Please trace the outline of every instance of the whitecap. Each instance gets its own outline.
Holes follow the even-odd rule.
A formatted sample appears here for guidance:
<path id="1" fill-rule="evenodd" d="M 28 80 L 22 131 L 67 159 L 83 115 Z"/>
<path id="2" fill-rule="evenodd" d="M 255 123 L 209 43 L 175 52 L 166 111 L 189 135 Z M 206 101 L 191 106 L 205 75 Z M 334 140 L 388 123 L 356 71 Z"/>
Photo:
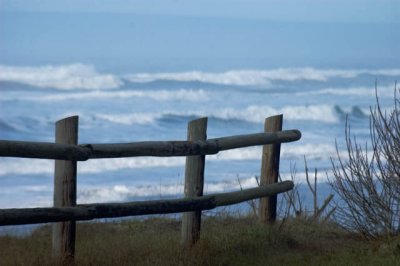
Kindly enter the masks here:
<path id="1" fill-rule="evenodd" d="M 379 75 L 397 77 L 395 76 L 400 76 L 400 69 L 351 69 L 347 70 L 339 69 L 321 69 L 309 68 L 282 68 L 266 70 L 232 70 L 224 72 L 215 73 L 198 71 L 182 72 L 148 73 L 138 73 L 126 75 L 123 77 L 131 82 L 142 83 L 153 82 L 159 80 L 166 80 L 182 82 L 200 82 L 224 85 L 235 85 L 240 86 L 261 85 L 265 86 L 270 84 L 275 81 L 295 81 L 304 80 L 324 82 L 332 78 L 354 78 L 360 75 L 365 74 L 376 76 Z"/>
<path id="2" fill-rule="evenodd" d="M 99 74 L 93 66 L 77 63 L 76 64 L 64 65 L 59 65 L 55 66 L 51 65 L 43 66 L 12 66 L 0 65 L 0 81 L 16 82 L 42 88 L 51 88 L 63 90 L 80 88 L 81 89 L 112 89 L 120 87 L 123 83 L 121 79 L 111 74 Z"/>
<path id="3" fill-rule="evenodd" d="M 366 96 L 371 97 L 375 97 L 377 92 L 378 97 L 393 97 L 394 95 L 394 86 L 378 86 L 377 91 L 374 90 L 376 89 L 373 86 L 369 87 L 354 87 L 342 88 L 340 87 L 336 88 L 330 87 L 332 88 L 326 88 L 318 90 L 312 91 L 301 92 L 297 92 L 296 95 L 327 95 L 325 94 L 340 96 L 359 96 L 361 97 Z"/>
<path id="4" fill-rule="evenodd" d="M 62 93 L 43 95 L 32 95 L 6 94 L 2 95 L 3 100 L 18 100 L 42 102 L 48 102 L 72 100 L 82 100 L 89 99 L 93 100 L 98 99 L 100 100 L 105 99 L 118 99 L 141 98 L 147 98 L 158 101 L 168 101 L 172 100 L 191 101 L 196 102 L 201 101 L 205 101 L 209 99 L 209 92 L 201 89 L 200 90 L 188 89 L 173 90 L 175 91 L 167 90 L 143 90 L 121 91 L 102 91 L 98 90 L 86 92 Z"/>
<path id="5" fill-rule="evenodd" d="M 150 124 L 154 122 L 159 116 L 160 115 L 149 113 L 134 113 L 130 114 L 97 114 L 96 117 L 97 118 L 113 123 L 125 125 L 132 125 L 136 124 L 141 125 Z"/>
<path id="6" fill-rule="evenodd" d="M 142 125 L 154 123 L 157 120 L 172 116 L 193 118 L 194 117 L 206 117 L 224 120 L 239 120 L 252 123 L 263 123 L 266 117 L 281 113 L 285 115 L 285 120 L 306 121 L 316 121 L 326 123 L 337 123 L 340 119 L 337 112 L 337 107 L 330 105 L 312 105 L 288 106 L 280 108 L 274 108 L 270 106 L 256 105 L 252 105 L 244 108 L 222 108 L 202 110 L 184 111 L 177 111 L 175 110 L 149 113 L 149 112 L 122 113 L 116 114 L 97 114 L 95 117 L 113 123 L 125 125 L 133 125 L 137 124 Z"/>
<path id="7" fill-rule="evenodd" d="M 177 114 L 179 115 L 200 116 L 207 116 L 226 120 L 237 119 L 254 123 L 263 123 L 266 117 L 281 113 L 285 115 L 285 120 L 307 120 L 324 122 L 329 123 L 335 123 L 339 121 L 335 111 L 334 106 L 328 105 L 312 105 L 288 106 L 280 108 L 274 108 L 270 106 L 258 105 L 252 105 L 243 109 L 237 108 L 222 108 L 213 110 L 195 111 Z"/>

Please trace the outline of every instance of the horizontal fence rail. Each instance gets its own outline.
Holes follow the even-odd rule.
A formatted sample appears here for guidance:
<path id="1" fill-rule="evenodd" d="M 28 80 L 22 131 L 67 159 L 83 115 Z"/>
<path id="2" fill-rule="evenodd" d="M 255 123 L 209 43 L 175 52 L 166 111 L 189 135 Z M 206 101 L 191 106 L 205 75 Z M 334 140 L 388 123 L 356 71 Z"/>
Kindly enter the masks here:
<path id="1" fill-rule="evenodd" d="M 215 154 L 221 151 L 252 146 L 291 142 L 301 139 L 301 134 L 299 130 L 285 130 L 279 132 L 242 135 L 210 139 L 202 141 L 152 141 L 125 143 L 105 144 L 85 144 L 77 145 L 42 142 L 10 141 L 4 140 L 0 140 L 0 157 L 15 157 L 45 159 L 65 160 L 76 161 L 85 161 L 89 159 L 114 158 L 145 156 L 153 156 L 162 157 L 181 156 L 204 155 Z"/>
<path id="2" fill-rule="evenodd" d="M 201 118 L 190 122 L 188 126 L 188 141 L 151 141 L 124 143 L 98 144 L 84 144 L 78 145 L 78 117 L 74 116 L 60 120 L 56 124 L 56 143 L 0 140 L 0 157 L 13 157 L 55 160 L 53 207 L 0 209 L 0 226 L 45 223 L 53 223 L 52 244 L 52 254 L 58 261 L 60 265 L 73 265 L 75 253 L 76 221 L 103 218 L 112 218 L 143 215 L 177 213 L 186 212 L 182 215 L 181 246 L 190 248 L 199 238 L 201 225 L 201 211 L 212 209 L 216 207 L 236 204 L 249 200 L 260 198 L 275 199 L 277 194 L 291 190 L 294 185 L 292 181 L 277 182 L 275 175 L 266 170 L 265 164 L 278 175 L 279 169 L 280 144 L 299 140 L 301 136 L 300 130 L 281 130 L 282 115 L 266 118 L 265 123 L 264 133 L 231 136 L 219 138 L 207 139 L 207 118 Z M 185 191 L 184 198 L 178 199 L 142 201 L 119 203 L 97 203 L 76 205 L 77 169 L 76 165 L 77 161 L 85 161 L 90 159 L 135 157 L 139 156 L 154 156 L 158 157 L 187 156 L 185 170 Z M 262 172 L 261 176 L 273 180 L 269 182 L 261 182 L 259 187 L 232 192 L 203 195 L 205 155 L 215 154 L 221 151 L 252 146 L 264 145 L 262 156 Z M 271 200 L 265 212 L 259 211 L 259 216 L 268 217 L 270 213 L 276 212 L 276 200 Z M 278 151 L 273 154 L 269 150 Z"/>
<path id="3" fill-rule="evenodd" d="M 160 214 L 175 213 L 199 210 L 208 210 L 216 207 L 236 204 L 245 201 L 257 198 L 273 195 L 291 190 L 294 185 L 292 181 L 284 181 L 282 182 L 256 188 L 244 189 L 240 191 L 205 195 L 200 197 L 190 197 L 181 199 L 161 200 L 145 201 L 122 203 L 87 204 L 77 205 L 76 207 L 40 208 L 0 209 L 0 225 L 14 225 L 57 222 L 75 220 L 90 220 L 98 218 L 109 218 L 153 214 Z"/>

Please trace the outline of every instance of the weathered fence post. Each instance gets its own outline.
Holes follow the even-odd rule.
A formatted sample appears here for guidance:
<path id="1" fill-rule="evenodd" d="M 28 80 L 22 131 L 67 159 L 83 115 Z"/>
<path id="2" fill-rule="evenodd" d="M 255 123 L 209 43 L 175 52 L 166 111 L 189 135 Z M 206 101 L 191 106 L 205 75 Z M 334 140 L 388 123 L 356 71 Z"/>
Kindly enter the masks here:
<path id="1" fill-rule="evenodd" d="M 55 163 L 54 186 L 54 207 L 72 206 L 76 206 L 76 188 L 77 162 L 75 161 L 56 160 Z M 62 264 L 68 264 L 74 262 L 75 244 L 75 236 L 76 226 L 75 221 L 67 221 L 53 224 L 52 243 L 53 253 L 53 257 L 58 260 Z M 78 115 L 60 120 L 56 123 L 56 143 L 69 144 L 77 144 L 78 140 Z"/>
<path id="2" fill-rule="evenodd" d="M 186 157 L 185 176 L 184 192 L 186 197 L 203 196 L 204 177 L 205 155 L 199 155 L 197 156 L 190 156 Z M 192 246 L 196 243 L 200 236 L 201 218 L 201 210 L 197 211 L 183 213 L 182 219 L 181 240 L 182 246 L 190 248 Z M 207 123 L 208 119 L 206 117 L 191 121 L 188 125 L 188 140 L 192 141 L 199 140 L 206 140 Z"/>
<path id="3" fill-rule="evenodd" d="M 280 150 L 281 144 L 271 144 L 263 146 L 261 169 L 261 173 L 260 184 L 261 186 L 278 182 L 279 169 L 280 155 Z M 268 197 L 260 198 L 259 215 L 260 221 L 264 223 L 271 223 L 275 222 L 276 218 L 277 204 L 277 195 Z M 282 130 L 282 125 L 283 115 L 276 115 L 265 119 L 264 130 L 266 132 L 274 132 Z"/>

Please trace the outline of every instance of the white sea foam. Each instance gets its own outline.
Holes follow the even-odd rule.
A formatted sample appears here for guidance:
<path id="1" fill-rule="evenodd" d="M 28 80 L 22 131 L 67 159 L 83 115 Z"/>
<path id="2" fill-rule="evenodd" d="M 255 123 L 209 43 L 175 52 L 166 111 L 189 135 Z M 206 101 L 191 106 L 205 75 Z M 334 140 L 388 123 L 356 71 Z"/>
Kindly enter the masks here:
<path id="1" fill-rule="evenodd" d="M 149 98 L 158 101 L 180 100 L 183 101 L 195 101 L 195 102 L 208 100 L 209 96 L 209 92 L 201 89 L 200 90 L 188 89 L 180 89 L 178 90 L 143 90 L 121 91 L 100 91 L 98 90 L 86 92 L 66 93 L 62 93 L 43 95 L 24 95 L 12 93 L 5 93 L 2 97 L 3 100 L 13 100 L 15 99 L 27 101 L 50 101 L 52 102 L 57 101 L 91 99 L 91 100 L 100 99 L 117 99 L 140 98 Z"/>
<path id="2" fill-rule="evenodd" d="M 103 173 L 125 169 L 137 169 L 163 167 L 169 167 L 184 166 L 185 162 L 185 157 L 136 157 L 132 158 L 124 158 L 106 159 L 90 160 L 86 162 L 78 162 L 78 173 L 87 174 Z M 36 160 L 20 158 L 2 158 L 0 161 L 0 176 L 4 176 L 13 174 L 22 175 L 36 175 L 41 174 L 52 175 L 54 170 L 54 161 L 50 160 Z M 311 144 L 306 144 L 298 145 L 282 145 L 282 158 L 302 158 L 303 155 L 310 159 L 328 159 L 335 156 L 336 152 L 334 145 L 322 144 L 313 145 Z M 261 160 L 261 147 L 251 147 L 226 151 L 221 152 L 215 155 L 207 156 L 207 160 L 218 161 Z"/>
<path id="3" fill-rule="evenodd" d="M 178 184 L 165 184 L 129 185 L 119 184 L 111 186 L 84 187 L 79 189 L 78 199 L 78 203 L 112 202 L 123 201 L 134 198 L 149 197 L 161 197 L 178 198 L 182 197 L 184 188 L 182 183 Z M 258 187 L 257 179 L 252 174 L 242 174 L 240 178 L 236 175 L 228 176 L 223 180 L 216 182 L 205 182 L 204 187 L 204 194 L 220 193 L 224 192 L 237 191 L 254 187 Z M 295 183 L 299 184 L 306 183 L 306 176 L 305 172 L 297 172 L 295 175 Z M 327 181 L 327 175 L 318 175 L 318 181 L 320 184 Z M 285 173 L 281 175 L 282 180 L 292 180 L 292 177 L 290 173 Z"/>
<path id="4" fill-rule="evenodd" d="M 218 154 L 212 155 L 207 156 L 207 160 L 230 160 L 228 161 L 235 160 L 256 160 L 261 158 L 261 147 L 250 147 L 246 148 L 238 149 L 223 151 L 219 152 Z"/>
<path id="5" fill-rule="evenodd" d="M 332 144 L 293 144 L 291 145 L 282 145 L 281 152 L 281 156 L 284 158 L 301 158 L 305 155 L 308 160 L 328 160 L 332 157 L 336 157 L 336 147 Z"/>
<path id="6" fill-rule="evenodd" d="M 78 201 L 80 203 L 109 202 L 121 201 L 125 201 L 130 198 L 149 197 L 182 197 L 184 189 L 183 186 L 183 182 L 178 184 L 161 184 L 133 185 L 129 185 L 119 184 L 111 186 L 88 186 L 79 188 Z M 244 189 L 258 186 L 256 179 L 253 177 L 240 178 L 238 182 L 238 176 L 226 177 L 229 179 L 216 182 L 205 182 L 204 191 L 205 194 L 216 193 Z"/>
<path id="7" fill-rule="evenodd" d="M 21 158 L 1 158 L 0 163 L 0 176 L 3 176 L 13 174 L 28 175 L 33 174 L 31 175 L 40 174 L 52 174 L 54 171 L 54 161 L 50 160 L 36 160 Z"/>
<path id="8" fill-rule="evenodd" d="M 132 185 L 130 186 L 122 184 L 110 186 L 93 186 L 80 188 L 77 201 L 80 203 L 109 202 L 125 201 L 129 198 L 141 197 L 160 196 L 166 196 L 182 194 L 183 190 L 182 185 L 165 184 L 160 186 L 155 184 L 139 185 Z"/>
<path id="9" fill-rule="evenodd" d="M 147 124 L 154 123 L 157 119 L 161 119 L 166 116 L 195 117 L 201 117 L 205 116 L 218 119 L 227 120 L 240 120 L 255 123 L 263 123 L 265 117 L 281 113 L 285 114 L 285 120 L 312 121 L 317 121 L 327 123 L 337 123 L 339 120 L 335 106 L 327 105 L 294 106 L 288 106 L 280 108 L 275 108 L 267 106 L 252 105 L 242 109 L 238 108 L 226 108 L 186 111 L 176 111 L 176 110 L 151 113 L 144 113 L 100 114 L 96 115 L 96 117 L 113 123 L 127 125 L 142 124 Z"/>
<path id="10" fill-rule="evenodd" d="M 35 67 L 27 66 L 12 66 L 0 65 L 0 81 L 15 82 L 26 84 L 37 87 L 43 88 L 66 89 L 74 89 L 78 88 L 83 89 L 110 89 L 117 88 L 124 83 L 116 76 L 109 74 L 99 74 L 92 65 L 76 64 L 52 66 L 53 65 Z"/>
<path id="11" fill-rule="evenodd" d="M 121 158 L 111 159 L 93 160 L 79 164 L 79 171 L 82 171 L 82 173 L 96 173 L 108 171 L 113 171 L 123 169 L 149 168 L 160 167 L 171 167 L 184 165 L 185 161 L 183 157 L 138 157 L 134 158 Z"/>
<path id="12" fill-rule="evenodd" d="M 296 81 L 301 80 L 320 81 L 324 82 L 331 78 L 353 78 L 363 74 L 391 76 L 400 76 L 400 69 L 384 69 L 370 70 L 366 69 L 352 70 L 328 69 L 302 68 L 278 68 L 280 69 L 262 70 L 233 70 L 219 73 L 215 73 L 196 71 L 187 72 L 153 73 L 137 73 L 124 76 L 124 78 L 131 81 L 140 83 L 151 82 L 159 80 L 168 80 L 182 82 L 189 82 L 193 81 L 225 85 L 237 85 L 241 86 L 252 85 L 267 85 L 274 81 Z"/>
<path id="13" fill-rule="evenodd" d="M 257 123 L 262 123 L 265 119 L 265 117 L 280 113 L 285 114 L 285 119 L 290 120 L 308 120 L 332 123 L 338 122 L 338 118 L 334 106 L 328 105 L 290 106 L 279 108 L 275 108 L 268 106 L 251 105 L 243 109 L 235 108 L 225 108 L 213 110 L 196 111 L 185 114 L 185 113 L 179 114 L 182 115 L 207 116 L 226 120 L 235 119 Z"/>
<path id="14" fill-rule="evenodd" d="M 282 145 L 281 150 L 281 157 L 285 159 L 286 158 L 298 158 L 302 159 L 304 155 L 305 157 L 311 160 L 326 160 L 332 157 L 336 157 L 336 150 L 334 145 L 326 144 L 300 144 L 294 143 L 289 145 Z M 224 151 L 214 155 L 207 156 L 207 159 L 216 160 L 225 160 L 229 161 L 236 160 L 260 160 L 262 152 L 262 147 L 258 146 L 257 147 L 253 147 Z"/>
<path id="15" fill-rule="evenodd" d="M 150 183 L 134 185 L 127 185 L 122 183 L 111 185 L 93 185 L 81 184 L 78 189 L 77 202 L 79 204 L 114 202 L 120 202 L 136 200 L 144 197 L 163 198 L 181 198 L 184 190 L 183 181 L 179 183 L 170 183 L 160 184 Z M 11 192 L 18 194 L 24 193 L 27 197 L 11 201 L 7 199 L 3 199 L 0 203 L 0 208 L 18 208 L 41 207 L 49 207 L 53 205 L 51 193 L 53 189 L 52 185 L 39 185 L 18 187 Z M 227 192 L 256 187 L 258 186 L 255 176 L 251 174 L 241 173 L 243 174 L 226 176 L 220 181 L 205 182 L 204 187 L 204 194 Z M 304 172 L 296 172 L 294 181 L 298 184 L 306 182 L 306 176 Z M 282 180 L 291 180 L 291 173 L 283 173 L 281 176 Z M 318 180 L 319 184 L 327 181 L 326 175 L 319 175 Z"/>
<path id="16" fill-rule="evenodd" d="M 108 89 L 120 87 L 123 83 L 123 79 L 138 83 L 142 83 L 151 82 L 159 80 L 167 80 L 181 82 L 200 82 L 224 85 L 236 85 L 240 86 L 257 85 L 261 85 L 265 86 L 275 81 L 297 81 L 302 80 L 319 81 L 324 82 L 332 78 L 353 78 L 363 74 L 366 74 L 375 76 L 379 75 L 396 77 L 400 75 L 400 69 L 352 69 L 348 70 L 338 69 L 293 68 L 282 68 L 266 70 L 233 70 L 217 73 L 197 71 L 181 72 L 149 73 L 136 73 L 118 76 L 111 74 L 99 74 L 93 66 L 79 63 L 66 65 L 28 66 L 16 66 L 0 65 L 0 81 L 18 82 L 38 87 L 44 87 L 60 89 L 74 89 L 78 88 L 87 89 Z"/>
<path id="17" fill-rule="evenodd" d="M 120 202 L 136 200 L 144 197 L 165 198 L 181 198 L 184 190 L 183 182 L 178 183 L 169 183 L 161 184 L 150 183 L 134 185 L 127 185 L 122 183 L 110 185 L 102 184 L 95 185 L 81 184 L 78 189 L 77 200 L 77 204 L 113 202 Z M 0 208 L 17 208 L 40 207 L 49 207 L 53 205 L 52 200 L 52 193 L 53 188 L 51 184 L 45 185 L 24 186 L 16 188 L 11 191 L 15 194 L 24 193 L 27 197 L 11 201 L 7 199 L 3 199 L 0 203 Z M 259 186 L 254 175 L 247 173 L 243 173 L 239 175 L 230 175 L 219 181 L 205 182 L 204 187 L 204 194 L 227 192 L 256 187 Z M 295 179 L 295 183 L 306 183 L 306 176 L 304 172 L 296 172 Z M 285 173 L 281 175 L 282 180 L 291 180 L 291 173 Z M 326 175 L 322 175 L 318 176 L 318 183 L 326 182 Z"/>
<path id="18" fill-rule="evenodd" d="M 134 113 L 130 114 L 122 114 L 118 115 L 104 114 L 100 114 L 96 115 L 96 117 L 113 123 L 125 125 L 132 125 L 136 124 L 141 125 L 154 123 L 153 122 L 160 116 L 149 113 Z"/>
<path id="19" fill-rule="evenodd" d="M 339 96 L 363 96 L 374 97 L 377 95 L 373 86 L 370 87 L 360 87 L 338 88 L 327 88 L 314 91 L 297 92 L 296 95 L 325 95 L 327 94 Z M 377 92 L 379 97 L 393 97 L 394 93 L 394 86 L 378 86 Z"/>
<path id="20" fill-rule="evenodd" d="M 90 160 L 86 162 L 78 162 L 78 171 L 83 174 L 92 173 L 101 173 L 109 171 L 114 171 L 124 169 L 149 168 L 160 167 L 171 167 L 184 165 L 185 161 L 184 157 L 136 157 L 132 158 L 124 158 L 104 159 Z M 50 160 L 37 160 L 21 158 L 2 158 L 0 161 L 0 176 L 3 176 L 13 174 L 29 175 L 42 174 L 52 174 L 54 170 L 54 161 Z"/>

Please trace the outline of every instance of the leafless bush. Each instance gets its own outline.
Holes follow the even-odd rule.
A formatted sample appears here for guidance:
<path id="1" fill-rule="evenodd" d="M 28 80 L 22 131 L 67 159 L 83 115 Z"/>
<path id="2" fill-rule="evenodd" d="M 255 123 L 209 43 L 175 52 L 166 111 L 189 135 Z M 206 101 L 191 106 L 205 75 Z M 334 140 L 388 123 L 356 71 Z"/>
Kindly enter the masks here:
<path id="1" fill-rule="evenodd" d="M 308 220 L 316 222 L 320 222 L 324 223 L 330 218 L 335 211 L 336 207 L 328 208 L 333 198 L 332 194 L 328 195 L 324 200 L 322 206 L 318 206 L 318 173 L 317 169 L 314 169 L 314 176 L 311 182 L 309 172 L 307 161 L 305 156 L 304 159 L 304 165 L 307 185 L 309 191 L 312 196 L 313 201 L 313 205 L 311 213 L 307 210 L 307 207 L 300 195 L 298 188 L 298 184 L 299 183 L 295 182 L 296 176 L 296 169 L 295 165 L 291 167 L 291 180 L 295 183 L 295 187 L 292 190 L 282 194 L 282 201 L 280 205 L 282 209 L 283 207 L 282 222 L 284 223 L 287 218 L 294 217 L 302 217 Z"/>
<path id="2" fill-rule="evenodd" d="M 258 200 L 252 199 L 254 200 L 251 200 L 247 201 L 248 206 L 249 205 L 252 216 L 256 218 L 257 216 L 258 218 Z M 256 179 L 257 186 L 260 186 L 260 178 L 258 176 L 254 176 L 255 181 Z M 243 190 L 243 188 L 240 181 L 239 177 L 237 175 L 237 180 L 239 184 L 241 190 Z"/>
<path id="3" fill-rule="evenodd" d="M 282 224 L 287 219 L 291 217 L 298 217 L 304 215 L 304 208 L 305 208 L 302 197 L 300 197 L 299 189 L 299 185 L 296 179 L 296 164 L 290 165 L 291 175 L 290 174 L 291 181 L 295 184 L 292 190 L 286 192 L 281 194 L 281 200 L 279 206 L 278 214 L 282 217 Z M 278 177 L 280 182 L 282 181 L 280 174 Z"/>
<path id="4" fill-rule="evenodd" d="M 291 180 L 294 184 L 294 188 L 291 190 L 281 194 L 277 212 L 279 217 L 281 218 L 280 227 L 284 225 L 287 219 L 295 217 L 300 217 L 311 221 L 324 223 L 330 218 L 335 211 L 335 207 L 329 208 L 334 195 L 330 194 L 324 201 L 323 203 L 319 208 L 318 201 L 317 185 L 318 181 L 317 169 L 314 170 L 314 174 L 313 181 L 310 181 L 309 172 L 306 159 L 304 156 L 304 163 L 306 179 L 308 186 L 308 190 L 312 196 L 313 202 L 313 206 L 311 211 L 308 211 L 307 206 L 304 201 L 303 197 L 301 197 L 299 190 L 299 183 L 296 179 L 296 164 L 290 166 L 291 174 L 290 176 Z M 259 200 L 251 200 L 246 202 L 249 206 L 252 217 L 258 217 L 258 212 L 259 208 L 258 206 Z M 239 177 L 236 177 L 241 190 L 243 189 Z M 257 184 L 260 185 L 260 181 L 258 176 L 254 176 Z M 278 176 L 279 181 L 282 181 L 281 176 Z"/>
<path id="5" fill-rule="evenodd" d="M 341 199 L 337 206 L 336 219 L 345 229 L 358 231 L 368 238 L 374 238 L 383 234 L 395 234 L 399 232 L 400 226 L 400 117 L 399 100 L 397 92 L 397 85 L 395 85 L 394 100 L 394 108 L 388 111 L 382 110 L 376 88 L 376 106 L 370 109 L 370 127 L 371 149 L 368 149 L 368 143 L 363 147 L 357 141 L 356 137 L 351 136 L 350 126 L 346 119 L 345 135 L 347 156 L 341 155 L 336 142 L 337 161 L 332 160 L 333 172 L 333 177 L 330 181 L 331 186 Z"/>

